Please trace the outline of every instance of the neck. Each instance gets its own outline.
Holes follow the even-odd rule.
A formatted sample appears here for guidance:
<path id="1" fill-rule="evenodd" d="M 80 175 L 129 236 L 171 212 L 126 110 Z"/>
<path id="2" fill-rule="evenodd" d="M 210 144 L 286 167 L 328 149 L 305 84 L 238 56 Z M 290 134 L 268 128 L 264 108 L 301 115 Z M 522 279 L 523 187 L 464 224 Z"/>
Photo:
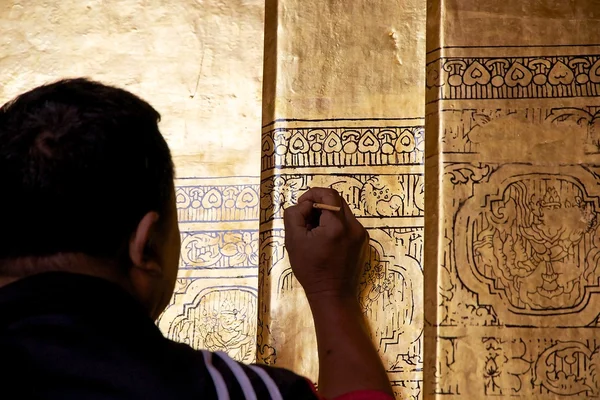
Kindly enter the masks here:
<path id="1" fill-rule="evenodd" d="M 0 260 L 0 287 L 37 274 L 47 272 L 66 272 L 91 276 L 101 278 L 115 283 L 124 288 L 128 292 L 132 293 L 132 288 L 126 274 L 120 272 L 118 267 L 115 262 L 100 259 L 83 254 L 77 253 L 63 253 L 55 255 L 40 257 L 24 257 L 16 259 L 6 260 Z"/>

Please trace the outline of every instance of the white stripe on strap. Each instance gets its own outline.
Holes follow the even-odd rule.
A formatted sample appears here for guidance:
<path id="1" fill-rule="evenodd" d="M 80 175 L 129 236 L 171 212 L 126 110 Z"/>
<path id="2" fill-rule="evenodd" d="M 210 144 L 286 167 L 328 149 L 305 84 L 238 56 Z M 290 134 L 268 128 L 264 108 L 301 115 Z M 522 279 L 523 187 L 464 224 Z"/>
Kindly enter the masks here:
<path id="1" fill-rule="evenodd" d="M 201 350 L 207 368 L 215 386 L 216 391 L 218 400 L 229 400 L 229 394 L 228 389 L 222 376 L 212 363 L 212 353 L 205 350 Z"/>
<path id="2" fill-rule="evenodd" d="M 284 400 L 280 392 L 278 387 L 271 377 L 268 374 L 265 370 L 257 366 L 249 365 L 250 368 L 260 377 L 267 388 L 270 394 L 271 400 Z"/>
<path id="3" fill-rule="evenodd" d="M 214 354 L 218 355 L 227 365 L 230 369 L 236 378 L 241 387 L 244 394 L 246 400 L 257 400 L 256 394 L 250 380 L 242 368 L 237 362 L 232 359 L 225 353 L 221 351 L 216 351 Z"/>

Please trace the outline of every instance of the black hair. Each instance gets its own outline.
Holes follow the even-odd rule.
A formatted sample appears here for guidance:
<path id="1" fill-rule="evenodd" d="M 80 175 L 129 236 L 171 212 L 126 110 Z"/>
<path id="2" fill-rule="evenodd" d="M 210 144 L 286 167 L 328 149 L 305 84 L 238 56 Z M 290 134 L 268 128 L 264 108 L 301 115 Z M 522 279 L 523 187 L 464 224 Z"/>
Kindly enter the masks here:
<path id="1" fill-rule="evenodd" d="M 61 253 L 80 253 L 101 258 L 116 259 L 121 258 L 131 236 L 143 216 L 150 210 L 165 214 L 171 201 L 174 169 L 169 148 L 158 128 L 160 115 L 151 105 L 128 91 L 81 78 L 64 80 L 38 87 L 19 96 L 0 108 L 0 260 L 53 255 Z"/>

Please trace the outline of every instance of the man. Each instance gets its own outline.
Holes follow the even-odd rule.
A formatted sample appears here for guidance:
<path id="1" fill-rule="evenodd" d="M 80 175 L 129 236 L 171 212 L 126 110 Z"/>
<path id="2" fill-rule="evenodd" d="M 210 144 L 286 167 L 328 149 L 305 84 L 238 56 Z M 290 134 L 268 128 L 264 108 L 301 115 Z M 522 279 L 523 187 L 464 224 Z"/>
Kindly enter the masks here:
<path id="1" fill-rule="evenodd" d="M 82 79 L 71 79 L 39 87 L 0 107 L 0 356 L 0 398 L 30 399 L 313 399 L 319 396 L 343 399 L 390 399 L 391 389 L 381 362 L 369 339 L 355 293 L 360 253 L 367 235 L 338 193 L 328 189 L 312 189 L 300 198 L 298 204 L 285 210 L 286 244 L 293 270 L 307 295 L 314 318 L 318 343 L 320 371 L 318 395 L 308 380 L 286 370 L 264 366 L 238 364 L 224 354 L 201 351 L 165 339 L 153 322 L 169 303 L 176 279 L 180 245 L 173 182 L 174 169 L 168 147 L 158 129 L 159 114 L 148 104 L 129 92 Z M 313 202 L 341 206 L 341 212 L 322 211 L 318 224 L 313 223 Z"/>

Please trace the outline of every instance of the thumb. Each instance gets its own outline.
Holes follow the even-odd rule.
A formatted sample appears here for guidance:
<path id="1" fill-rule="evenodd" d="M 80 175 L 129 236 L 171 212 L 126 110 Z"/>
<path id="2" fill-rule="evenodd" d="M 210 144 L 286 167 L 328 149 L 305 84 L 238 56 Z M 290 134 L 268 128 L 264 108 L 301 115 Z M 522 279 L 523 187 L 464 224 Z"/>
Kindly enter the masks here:
<path id="1" fill-rule="evenodd" d="M 286 230 L 297 230 L 299 229 L 306 230 L 311 214 L 313 210 L 312 202 L 307 202 L 305 201 L 293 206 L 291 206 L 284 210 L 284 225 Z"/>

